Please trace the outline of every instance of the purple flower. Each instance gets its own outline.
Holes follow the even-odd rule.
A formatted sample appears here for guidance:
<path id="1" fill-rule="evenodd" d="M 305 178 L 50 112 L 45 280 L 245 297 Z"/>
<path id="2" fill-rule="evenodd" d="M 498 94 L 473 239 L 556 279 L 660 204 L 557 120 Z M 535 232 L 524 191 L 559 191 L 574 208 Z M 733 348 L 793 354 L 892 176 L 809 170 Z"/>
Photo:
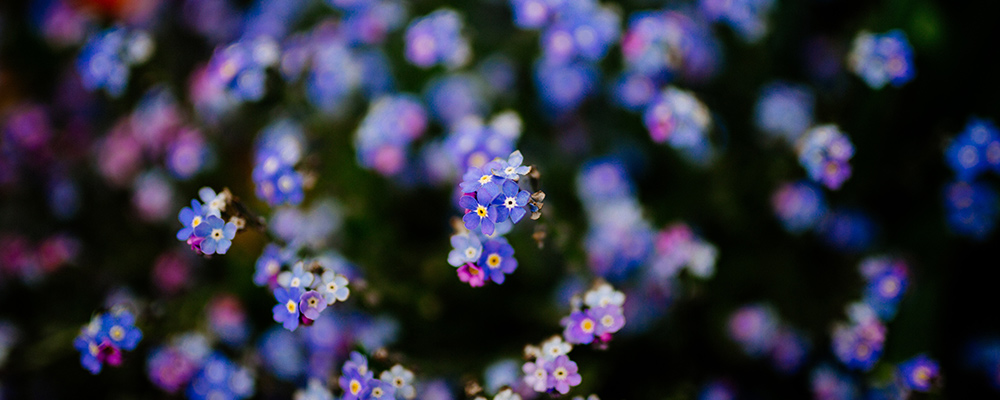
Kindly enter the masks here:
<path id="1" fill-rule="evenodd" d="M 471 56 L 471 48 L 469 42 L 462 36 L 463 23 L 460 16 L 456 11 L 448 9 L 440 9 L 426 16 L 415 19 L 408 27 L 405 34 L 405 56 L 408 61 L 422 68 L 428 68 L 440 63 L 450 68 L 456 68 L 465 64 Z"/>
<path id="2" fill-rule="evenodd" d="M 504 237 L 497 237 L 486 242 L 478 264 L 482 266 L 485 270 L 485 274 L 494 282 L 501 285 L 505 279 L 505 274 L 511 274 L 517 267 L 517 261 L 513 256 L 514 250 Z"/>
<path id="3" fill-rule="evenodd" d="M 548 362 L 543 358 L 539 358 L 533 362 L 527 362 L 522 366 L 522 370 L 524 373 L 524 382 L 533 389 L 538 392 L 543 392 L 547 391 L 549 387 L 547 366 Z"/>
<path id="4" fill-rule="evenodd" d="M 294 331 L 299 326 L 299 301 L 302 295 L 302 289 L 298 287 L 291 287 L 287 288 L 279 287 L 273 292 L 278 303 L 272 308 L 273 318 L 276 322 L 282 323 L 284 327 L 290 331 Z"/>
<path id="5" fill-rule="evenodd" d="M 178 240 L 185 241 L 191 237 L 197 227 L 204 222 L 205 215 L 202 211 L 202 205 L 196 200 L 191 200 L 191 206 L 182 208 L 178 216 L 179 221 L 185 226 L 182 229 L 178 231 L 176 236 Z"/>
<path id="6" fill-rule="evenodd" d="M 480 287 L 484 285 L 486 276 L 482 269 L 476 265 L 471 263 L 467 263 L 458 268 L 457 273 L 459 277 L 460 281 L 469 283 L 473 287 Z"/>
<path id="7" fill-rule="evenodd" d="M 309 290 L 301 295 L 299 303 L 299 309 L 303 315 L 311 320 L 317 320 L 320 314 L 327 306 L 326 300 L 316 290 Z"/>
<path id="8" fill-rule="evenodd" d="M 481 226 L 481 232 L 485 235 L 490 235 L 494 233 L 497 211 L 497 207 L 492 205 L 494 199 L 497 194 L 490 194 L 487 189 L 481 188 L 475 196 L 463 195 L 459 201 L 459 205 L 468 211 L 463 218 L 464 225 L 468 230 L 473 230 Z"/>
<path id="9" fill-rule="evenodd" d="M 200 244 L 200 250 L 206 254 L 225 254 L 231 246 L 231 241 L 235 236 L 237 228 L 233 222 L 225 223 L 221 218 L 214 216 L 208 216 L 194 231 L 194 235 L 205 239 Z"/>
<path id="10" fill-rule="evenodd" d="M 530 195 L 527 191 L 521 190 L 516 182 L 511 180 L 504 180 L 501 193 L 494 199 L 493 204 L 496 208 L 496 222 L 502 222 L 509 217 L 511 221 L 516 224 L 525 216 L 527 212 L 524 208 L 528 203 L 530 199 Z"/>
<path id="11" fill-rule="evenodd" d="M 931 387 L 939 377 L 939 367 L 937 362 L 924 355 L 919 355 L 898 365 L 899 373 L 903 379 L 907 387 L 913 390 L 924 392 L 929 391 Z"/>
<path id="12" fill-rule="evenodd" d="M 574 344 L 588 344 L 592 342 L 597 328 L 597 323 L 591 315 L 585 311 L 574 311 L 571 315 L 563 320 L 565 327 L 563 335 L 567 342 Z"/>
<path id="13" fill-rule="evenodd" d="M 587 311 L 596 322 L 594 334 L 600 336 L 606 333 L 614 333 L 621 329 L 625 323 L 625 318 L 623 314 L 623 309 L 619 306 L 611 304 L 603 307 L 593 308 Z"/>
<path id="14" fill-rule="evenodd" d="M 571 386 L 576 386 L 580 384 L 582 379 L 578 372 L 578 368 L 575 362 L 571 361 L 566 355 L 562 355 L 546 365 L 546 369 L 548 377 L 547 382 L 547 386 L 556 390 L 562 394 L 566 394 Z"/>

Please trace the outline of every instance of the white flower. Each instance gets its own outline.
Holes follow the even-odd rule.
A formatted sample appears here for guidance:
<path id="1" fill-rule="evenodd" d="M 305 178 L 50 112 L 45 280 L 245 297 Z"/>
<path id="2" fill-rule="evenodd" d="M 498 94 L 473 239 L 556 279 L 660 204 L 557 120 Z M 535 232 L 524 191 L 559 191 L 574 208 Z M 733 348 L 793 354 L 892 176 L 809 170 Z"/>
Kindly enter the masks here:
<path id="1" fill-rule="evenodd" d="M 397 364 L 388 370 L 381 373 L 379 379 L 391 385 L 395 388 L 395 392 L 398 397 L 409 400 L 416 398 L 416 391 L 413 385 L 414 374 L 399 364 Z"/>
<path id="2" fill-rule="evenodd" d="M 602 283 L 598 288 L 589 291 L 585 294 L 584 303 L 591 308 L 597 308 L 612 304 L 621 307 L 625 300 L 625 295 L 621 292 L 615 290 L 610 284 Z"/>
<path id="3" fill-rule="evenodd" d="M 493 400 L 522 400 L 522 398 L 519 394 L 515 393 L 509 388 L 501 391 L 495 396 Z"/>
<path id="4" fill-rule="evenodd" d="M 562 337 L 557 335 L 546 341 L 542 344 L 541 355 L 546 359 L 553 360 L 562 355 L 568 354 L 572 349 L 572 345 L 563 341 Z"/>

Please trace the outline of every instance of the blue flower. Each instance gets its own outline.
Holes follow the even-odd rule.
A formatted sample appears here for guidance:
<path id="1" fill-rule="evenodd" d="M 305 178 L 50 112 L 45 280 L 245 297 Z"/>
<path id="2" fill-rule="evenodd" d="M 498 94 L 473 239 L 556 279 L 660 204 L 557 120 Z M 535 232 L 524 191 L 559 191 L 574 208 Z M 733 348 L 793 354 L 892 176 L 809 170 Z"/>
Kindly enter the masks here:
<path id="1" fill-rule="evenodd" d="M 530 166 L 526 166 L 522 165 L 523 161 L 523 157 L 520 151 L 517 150 L 510 154 L 510 155 L 506 161 L 501 159 L 497 160 L 493 163 L 495 166 L 491 168 L 494 175 L 505 178 L 509 180 L 518 181 L 520 176 L 527 175 L 530 171 Z"/>
<path id="2" fill-rule="evenodd" d="M 103 315 L 101 323 L 102 327 L 100 332 L 97 336 L 98 341 L 108 340 L 112 344 L 118 348 L 124 350 L 133 350 L 142 338 L 142 332 L 134 325 L 135 319 L 130 311 L 119 309 Z"/>
<path id="3" fill-rule="evenodd" d="M 524 208 L 528 203 L 530 199 L 530 195 L 527 191 L 521 190 L 516 182 L 509 180 L 505 180 L 502 186 L 502 193 L 496 197 L 492 204 L 496 206 L 497 213 L 495 217 L 498 223 L 504 221 L 509 217 L 513 223 L 517 223 L 524 217 L 527 212 Z"/>
<path id="4" fill-rule="evenodd" d="M 280 287 L 275 289 L 274 294 L 278 304 L 272 308 L 273 318 L 276 322 L 282 323 L 285 328 L 293 332 L 299 326 L 299 301 L 302 295 L 303 291 L 300 287 Z"/>
<path id="5" fill-rule="evenodd" d="M 362 400 L 385 400 L 394 399 L 395 393 L 395 389 L 393 385 L 388 382 L 373 378 L 367 382 L 365 391 L 358 397 Z"/>
<path id="6" fill-rule="evenodd" d="M 448 263 L 455 267 L 459 267 L 464 264 L 469 263 L 474 263 L 478 261 L 482 252 L 483 247 L 479 239 L 476 235 L 467 233 L 454 234 L 451 238 L 451 243 L 454 249 L 448 253 Z"/>
<path id="7" fill-rule="evenodd" d="M 205 215 L 213 215 L 221 218 L 221 212 L 226 210 L 226 207 L 230 199 L 225 191 L 217 194 L 214 190 L 208 187 L 203 187 L 198 191 L 199 197 L 204 204 L 203 211 Z"/>
<path id="8" fill-rule="evenodd" d="M 484 188 L 490 195 L 494 196 L 500 193 L 500 183 L 504 181 L 504 178 L 494 175 L 493 171 L 501 168 L 498 162 L 488 162 L 480 168 L 474 167 L 469 167 L 467 171 L 463 177 L 463 181 L 460 185 L 461 189 L 464 193 L 474 193 Z"/>
<path id="9" fill-rule="evenodd" d="M 345 276 L 338 274 L 331 270 L 325 270 L 322 275 L 322 284 L 320 288 L 320 292 L 328 305 L 332 305 L 337 301 L 345 301 L 351 292 L 347 286 L 349 282 Z"/>
<path id="10" fill-rule="evenodd" d="M 288 165 L 279 165 L 272 174 L 263 173 L 258 175 L 256 167 L 254 173 L 254 178 L 257 188 L 257 192 L 258 196 L 272 206 L 284 204 L 298 205 L 303 201 L 304 195 L 303 180 L 301 174 Z"/>
<path id="11" fill-rule="evenodd" d="M 278 275 L 278 283 L 283 287 L 295 287 L 306 288 L 312 285 L 315 277 L 312 273 L 305 270 L 303 261 L 299 261 L 294 266 L 292 270 L 283 272 Z"/>
<path id="12" fill-rule="evenodd" d="M 221 218 L 214 216 L 209 216 L 200 224 L 194 229 L 195 236 L 204 238 L 200 245 L 201 250 L 206 254 L 225 254 L 231 245 L 231 241 L 235 236 L 237 228 L 233 222 L 225 223 Z"/>
<path id="13" fill-rule="evenodd" d="M 462 219 L 466 228 L 471 230 L 475 229 L 481 225 L 481 232 L 485 235 L 491 235 L 494 231 L 497 212 L 497 207 L 491 204 L 497 194 L 489 194 L 488 189 L 482 189 L 477 192 L 476 196 L 463 195 L 459 200 L 459 205 L 469 211 Z"/>
<path id="14" fill-rule="evenodd" d="M 191 206 L 182 208 L 178 216 L 179 221 L 185 226 L 178 231 L 176 236 L 178 240 L 185 241 L 191 237 L 197 227 L 204 222 L 206 216 L 202 211 L 202 205 L 196 200 L 191 200 Z"/>
<path id="15" fill-rule="evenodd" d="M 374 375 L 368 368 L 367 361 L 362 355 L 356 352 L 352 352 L 350 361 L 346 361 L 342 369 L 342 374 L 339 380 L 339 384 L 344 391 L 343 400 L 356 400 L 361 399 L 364 392 L 368 390 Z"/>
<path id="16" fill-rule="evenodd" d="M 910 389 L 923 392 L 929 391 L 931 387 L 939 377 L 939 367 L 937 362 L 922 354 L 900 364 L 898 372 L 902 378 L 906 386 Z"/>
<path id="17" fill-rule="evenodd" d="M 254 278 L 254 283 L 259 286 L 264 286 L 276 281 L 278 275 L 284 262 L 281 252 L 281 248 L 273 243 L 269 243 L 264 249 L 261 255 L 256 262 L 256 268 Z"/>
<path id="18" fill-rule="evenodd" d="M 220 353 L 214 353 L 208 359 L 199 373 L 192 380 L 187 392 L 187 397 L 192 400 L 230 399 L 235 400 L 249 397 L 253 394 L 255 385 L 252 375 L 247 369 L 239 367 Z"/>
<path id="19" fill-rule="evenodd" d="M 486 242 L 481 256 L 479 260 L 479 264 L 490 279 L 497 284 L 502 284 L 505 279 L 505 274 L 511 274 L 517 267 L 517 261 L 513 256 L 514 250 L 504 237 L 497 237 Z"/>

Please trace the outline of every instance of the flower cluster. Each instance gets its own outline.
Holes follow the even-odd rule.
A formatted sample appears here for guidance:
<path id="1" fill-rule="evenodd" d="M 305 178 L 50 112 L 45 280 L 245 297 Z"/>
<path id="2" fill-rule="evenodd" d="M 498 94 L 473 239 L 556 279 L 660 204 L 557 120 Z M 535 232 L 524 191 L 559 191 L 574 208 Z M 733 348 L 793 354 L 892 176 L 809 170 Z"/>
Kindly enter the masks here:
<path id="1" fill-rule="evenodd" d="M 625 324 L 625 317 L 623 311 L 625 299 L 624 293 L 615 290 L 610 284 L 600 283 L 584 295 L 583 304 L 586 308 L 580 309 L 575 307 L 571 314 L 563 319 L 561 323 L 564 327 L 563 336 L 568 343 L 575 344 L 589 344 L 596 341 L 597 345 L 604 345 L 610 341 L 613 333 L 618 332 Z"/>
<path id="2" fill-rule="evenodd" d="M 874 89 L 879 89 L 890 83 L 893 87 L 899 87 L 913 79 L 916 73 L 913 58 L 913 50 L 904 32 L 898 29 L 881 34 L 872 33 L 865 31 L 859 32 L 855 38 L 848 59 L 848 64 L 851 70 L 865 81 L 868 86 Z"/>
<path id="3" fill-rule="evenodd" d="M 711 123 L 711 117 L 706 106 L 691 93 L 669 85 L 660 94 L 656 96 L 646 109 L 644 116 L 644 123 L 654 142 L 661 143 L 667 143 L 672 147 L 681 152 L 689 159 L 695 162 L 703 164 L 711 160 L 713 152 L 708 136 Z"/>
<path id="4" fill-rule="evenodd" d="M 540 217 L 545 193 L 538 191 L 531 193 L 521 188 L 522 177 L 527 176 L 533 168 L 522 164 L 524 158 L 519 151 L 515 151 L 505 160 L 498 158 L 479 167 L 469 167 L 459 187 L 462 194 L 457 204 L 466 210 L 462 220 L 465 231 L 460 231 L 451 237 L 453 249 L 448 256 L 448 263 L 457 268 L 459 279 L 474 287 L 482 287 L 488 280 L 502 285 L 507 274 L 513 273 L 517 266 L 513 248 L 502 235 L 508 232 L 530 212 L 532 220 Z"/>
<path id="5" fill-rule="evenodd" d="M 197 333 L 188 333 L 171 338 L 168 344 L 158 347 L 151 351 L 147 359 L 147 370 L 150 381 L 159 388 L 169 393 L 176 393 L 187 386 L 191 381 L 203 368 L 212 350 L 206 337 Z"/>
<path id="6" fill-rule="evenodd" d="M 577 109 L 583 100 L 596 91 L 599 79 L 595 64 L 604 58 L 611 47 L 619 38 L 621 16 L 612 8 L 598 4 L 597 0 L 586 0 L 570 2 L 545 0 L 511 0 L 515 24 L 523 29 L 541 29 L 540 43 L 543 53 L 534 65 L 534 74 L 539 95 L 546 109 L 561 115 Z"/>
<path id="7" fill-rule="evenodd" d="M 301 324 L 309 326 L 319 318 L 321 312 L 338 301 L 345 302 L 350 293 L 348 286 L 348 280 L 345 276 L 325 267 L 318 262 L 313 262 L 307 269 L 302 261 L 298 261 L 290 271 L 285 271 L 278 274 L 276 280 L 279 287 L 274 289 L 274 295 L 278 304 L 273 307 L 272 311 L 274 320 L 283 325 L 287 330 L 293 331 Z"/>
<path id="8" fill-rule="evenodd" d="M 946 186 L 944 196 L 947 221 L 951 230 L 958 234 L 982 240 L 994 229 L 1000 209 L 997 203 L 1000 197 L 994 187 L 979 179 L 985 172 L 1000 172 L 1000 131 L 992 121 L 972 118 L 961 133 L 952 140 L 945 151 L 945 159 L 947 164 L 955 174 L 957 180 Z"/>
<path id="9" fill-rule="evenodd" d="M 358 352 L 352 352 L 349 360 L 344 363 L 338 383 L 344 393 L 342 399 L 347 400 L 375 400 L 384 399 L 413 400 L 416 396 L 416 391 L 414 387 L 414 374 L 398 363 L 388 370 L 384 371 L 376 378 L 368 366 L 368 360 Z"/>
<path id="10" fill-rule="evenodd" d="M 769 137 L 782 139 L 793 145 L 798 139 L 814 122 L 815 97 L 811 89 L 804 85 L 797 85 L 779 81 L 767 84 L 761 90 L 754 111 L 754 122 L 757 128 Z"/>
<path id="11" fill-rule="evenodd" d="M 370 107 L 367 114 L 358 126 L 355 137 L 355 146 L 359 163 L 367 168 L 373 169 L 384 175 L 393 176 L 407 170 L 411 143 L 422 136 L 427 125 L 427 114 L 419 100 L 407 95 L 397 95 L 378 99 Z"/>
<path id="12" fill-rule="evenodd" d="M 273 123 L 262 130 L 255 143 L 255 164 L 252 175 L 256 188 L 257 196 L 272 206 L 285 204 L 298 205 L 304 200 L 304 175 L 295 169 L 296 164 L 300 162 L 304 156 L 305 150 L 305 136 L 300 126 L 294 121 L 287 119 L 283 119 Z"/>
<path id="13" fill-rule="evenodd" d="M 472 50 L 468 40 L 462 35 L 463 25 L 461 14 L 451 9 L 439 9 L 423 17 L 414 19 L 407 28 L 405 35 L 406 46 L 404 55 L 409 62 L 421 68 L 427 68 L 440 64 L 452 69 L 463 66 L 471 59 Z"/>
<path id="14" fill-rule="evenodd" d="M 238 365 L 218 351 L 208 356 L 200 370 L 192 379 L 186 393 L 188 398 L 192 400 L 203 400 L 226 399 L 239 400 L 251 397 L 255 390 L 255 381 L 252 372 L 246 368 Z"/>
<path id="15" fill-rule="evenodd" d="M 241 40 L 224 47 L 218 48 L 209 61 L 206 72 L 207 84 L 222 92 L 229 103 L 235 104 L 260 100 L 264 96 L 266 89 L 266 69 L 275 65 L 281 57 L 280 48 L 275 40 L 268 36 L 262 35 L 250 40 Z"/>
<path id="16" fill-rule="evenodd" d="M 384 42 L 388 34 L 398 29 L 406 21 L 406 10 L 404 4 L 398 0 L 379 0 L 367 1 L 345 0 L 327 0 L 327 3 L 342 12 L 341 24 L 344 32 L 352 44 L 359 44 L 376 45 Z"/>
<path id="17" fill-rule="evenodd" d="M 498 158 L 509 157 L 522 133 L 522 121 L 516 112 L 506 111 L 497 114 L 488 121 L 474 115 L 465 115 L 455 121 L 442 145 L 448 156 L 444 159 L 452 161 L 449 169 L 455 171 L 454 175 L 468 172 L 470 168 L 477 168 L 481 169 L 489 162 Z"/>
<path id="18" fill-rule="evenodd" d="M 10 278 L 18 278 L 22 281 L 28 283 L 36 282 L 45 276 L 54 273 L 65 266 L 75 264 L 81 249 L 81 244 L 79 239 L 63 233 L 54 234 L 38 242 L 33 242 L 19 234 L 14 233 L 0 232 L 0 284 Z"/>
<path id="19" fill-rule="evenodd" d="M 699 16 L 672 10 L 638 12 L 630 16 L 627 29 L 623 36 L 621 44 L 625 67 L 624 76 L 619 80 L 616 98 L 618 103 L 630 109 L 645 107 L 655 94 L 656 89 L 670 82 L 676 75 L 693 82 L 707 81 L 719 70 L 720 46 L 706 22 Z"/>
<path id="20" fill-rule="evenodd" d="M 757 358 L 767 356 L 776 370 L 787 374 L 796 372 L 806 361 L 811 345 L 807 337 L 781 320 L 776 311 L 770 305 L 762 304 L 753 304 L 742 307 L 731 314 L 728 321 L 728 336 L 741 347 L 744 353 L 751 357 Z"/>
<path id="21" fill-rule="evenodd" d="M 925 355 L 921 354 L 901 363 L 897 367 L 897 373 L 904 386 L 909 390 L 921 392 L 928 392 L 940 382 L 940 368 L 938 363 Z"/>
<path id="22" fill-rule="evenodd" d="M 864 259 L 859 266 L 859 271 L 867 282 L 863 295 L 862 301 L 867 305 L 883 320 L 888 321 L 894 318 L 899 304 L 907 288 L 909 280 L 909 268 L 903 259 L 884 256 L 875 256 Z"/>
<path id="23" fill-rule="evenodd" d="M 775 0 L 699 0 L 699 8 L 711 20 L 724 23 L 730 26 L 745 42 L 752 43 L 760 41 L 768 31 L 766 18 L 775 4 Z"/>
<path id="24" fill-rule="evenodd" d="M 678 275 L 682 269 L 686 269 L 694 276 L 701 278 L 708 278 L 714 275 L 718 249 L 713 245 L 694 233 L 688 225 L 683 223 L 675 223 L 664 228 L 658 233 L 654 243 L 655 251 L 650 266 L 654 274 L 662 280 L 672 279 Z"/>
<path id="25" fill-rule="evenodd" d="M 832 190 L 838 190 L 851 175 L 851 167 L 848 162 L 854 154 L 854 147 L 849 138 L 834 125 L 824 125 L 811 128 L 800 138 L 796 146 L 799 162 L 805 169 L 811 179 L 822 184 Z"/>
<path id="26" fill-rule="evenodd" d="M 774 193 L 771 198 L 771 204 L 775 214 L 786 231 L 797 234 L 816 228 L 827 211 L 827 206 L 824 192 L 809 181 L 784 182 Z"/>
<path id="27" fill-rule="evenodd" d="M 92 35 L 82 49 L 77 59 L 77 68 L 84 87 L 90 90 L 104 89 L 110 96 L 117 97 L 122 95 L 128 83 L 131 68 L 148 60 L 153 51 L 154 43 L 149 34 L 140 30 L 132 31 L 122 27 L 113 27 Z"/>
<path id="28" fill-rule="evenodd" d="M 849 321 L 845 323 L 839 323 L 834 326 L 832 334 L 832 345 L 834 354 L 847 368 L 864 371 L 869 371 L 879 360 L 883 351 L 886 334 L 886 327 L 872 308 L 865 303 L 853 303 L 848 308 Z"/>
<path id="29" fill-rule="evenodd" d="M 201 202 L 196 199 L 191 201 L 191 206 L 182 208 L 178 215 L 179 221 L 184 225 L 177 233 L 176 238 L 190 245 L 193 250 L 201 254 L 225 254 L 229 249 L 238 230 L 246 226 L 247 221 L 234 206 L 234 199 L 230 192 L 226 189 L 219 193 L 208 187 L 204 187 L 198 191 Z"/>
<path id="30" fill-rule="evenodd" d="M 99 373 L 105 363 L 114 366 L 120 366 L 123 360 L 121 352 L 134 350 L 142 338 L 142 333 L 135 325 L 135 318 L 133 314 L 123 307 L 115 306 L 111 311 L 94 316 L 89 323 L 83 327 L 73 343 L 74 347 L 81 353 L 80 361 L 84 368 L 94 374 Z"/>
<path id="31" fill-rule="evenodd" d="M 554 336 L 543 343 L 540 347 L 526 346 L 525 355 L 528 360 L 522 367 L 522 371 L 525 375 L 523 379 L 524 383 L 537 392 L 543 393 L 562 394 L 568 393 L 571 387 L 579 385 L 582 381 L 577 364 L 571 360 L 568 355 L 573 346 L 558 336 Z"/>

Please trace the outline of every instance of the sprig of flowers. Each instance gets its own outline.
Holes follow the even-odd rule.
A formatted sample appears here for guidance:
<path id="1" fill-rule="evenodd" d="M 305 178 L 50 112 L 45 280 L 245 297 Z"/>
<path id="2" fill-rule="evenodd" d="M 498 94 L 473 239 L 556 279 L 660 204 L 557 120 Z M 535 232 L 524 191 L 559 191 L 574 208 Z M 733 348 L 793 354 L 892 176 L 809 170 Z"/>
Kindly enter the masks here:
<path id="1" fill-rule="evenodd" d="M 584 295 L 582 308 L 576 303 L 571 314 L 563 319 L 560 324 L 565 327 L 563 336 L 569 344 L 586 344 L 595 343 L 599 346 L 605 346 L 612 339 L 612 334 L 620 330 L 625 325 L 624 308 L 625 294 L 617 291 L 609 284 L 601 282 Z"/>
<path id="2" fill-rule="evenodd" d="M 177 239 L 186 242 L 195 252 L 206 255 L 217 254 L 225 254 L 230 247 L 238 231 L 244 229 L 248 223 L 258 226 L 263 226 L 262 221 L 249 213 L 243 205 L 229 192 L 228 188 L 224 188 L 222 192 L 216 193 L 212 188 L 204 187 L 199 192 L 200 203 L 197 199 L 191 201 L 190 207 L 183 207 L 178 215 L 178 220 L 184 225 L 176 234 Z"/>
<path id="3" fill-rule="evenodd" d="M 457 204 L 466 210 L 462 220 L 464 228 L 450 238 L 453 248 L 448 257 L 449 264 L 456 268 L 460 280 L 474 287 L 483 286 L 488 280 L 501 285 L 505 280 L 506 275 L 513 273 L 517 267 L 517 261 L 514 257 L 514 249 L 502 235 L 530 213 L 531 220 L 540 218 L 545 193 L 537 190 L 537 178 L 531 178 L 535 193 L 521 189 L 520 183 L 528 179 L 520 179 L 530 174 L 533 168 L 522 164 L 524 159 L 519 150 L 515 151 L 505 160 L 498 158 L 479 167 L 470 166 L 464 176 L 460 186 L 462 193 Z"/>
<path id="4" fill-rule="evenodd" d="M 95 375 L 100 372 L 105 363 L 114 366 L 120 366 L 123 360 L 122 351 L 130 351 L 134 349 L 142 338 L 142 332 L 135 325 L 135 318 L 132 313 L 123 307 L 115 306 L 108 312 L 95 315 L 88 324 L 81 328 L 80 334 L 74 340 L 74 346 L 81 354 L 80 361 L 83 367 Z"/>
<path id="5" fill-rule="evenodd" d="M 274 320 L 293 332 L 300 324 L 308 326 L 318 319 L 321 312 L 338 301 L 344 302 L 350 295 L 347 278 L 331 269 L 323 266 L 318 262 L 312 262 L 307 268 L 303 261 L 298 261 L 291 270 L 282 272 L 277 275 L 277 282 L 279 286 L 274 289 L 274 295 L 278 304 L 273 307 L 272 311 Z"/>

